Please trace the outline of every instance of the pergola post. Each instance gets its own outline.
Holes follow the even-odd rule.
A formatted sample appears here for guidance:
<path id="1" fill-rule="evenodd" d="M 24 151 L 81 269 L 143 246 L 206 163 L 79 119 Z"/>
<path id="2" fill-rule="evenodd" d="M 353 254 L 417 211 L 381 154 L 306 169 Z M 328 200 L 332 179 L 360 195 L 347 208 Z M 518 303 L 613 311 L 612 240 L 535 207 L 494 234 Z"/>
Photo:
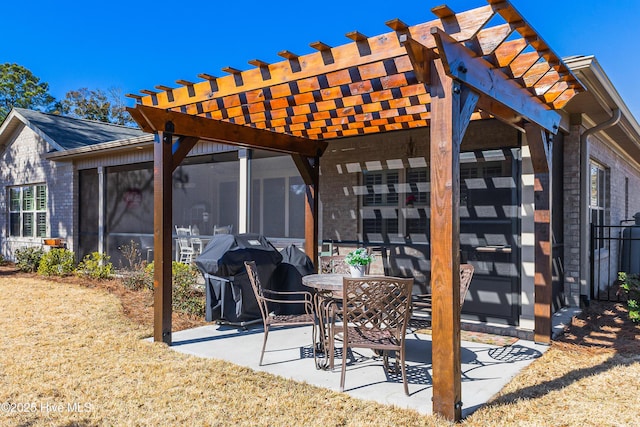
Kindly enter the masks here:
<path id="1" fill-rule="evenodd" d="M 317 271 L 318 257 L 318 206 L 318 187 L 317 183 L 314 185 L 307 185 L 305 195 L 305 253 L 312 259 Z"/>
<path id="2" fill-rule="evenodd" d="M 459 175 L 460 145 L 472 112 L 479 97 L 446 74 L 441 59 L 431 61 L 431 121 L 430 125 L 431 237 L 431 287 L 433 299 L 432 324 L 433 412 L 453 421 L 461 420 L 461 367 L 460 312 L 459 201 L 460 188 Z"/>
<path id="3" fill-rule="evenodd" d="M 156 132 L 154 146 L 154 341 L 167 343 L 171 346 L 172 312 L 172 271 L 171 267 L 172 259 L 172 173 L 173 169 L 172 154 L 172 125 L 169 121 L 165 127 L 165 132 Z"/>
<path id="4" fill-rule="evenodd" d="M 313 158 L 299 155 L 291 155 L 305 184 L 305 251 L 317 269 L 318 253 L 318 244 L 319 240 L 318 235 L 318 221 L 319 201 L 318 197 L 319 183 L 319 155 Z"/>
<path id="5" fill-rule="evenodd" d="M 552 280 L 553 275 L 552 264 L 552 148 L 552 142 L 542 128 L 529 123 L 525 127 L 527 140 L 530 148 L 535 177 L 534 185 L 535 199 L 534 221 L 535 225 L 535 264 L 534 283 L 535 289 L 534 312 L 534 342 L 550 344 L 552 330 L 551 309 L 553 289 Z"/>

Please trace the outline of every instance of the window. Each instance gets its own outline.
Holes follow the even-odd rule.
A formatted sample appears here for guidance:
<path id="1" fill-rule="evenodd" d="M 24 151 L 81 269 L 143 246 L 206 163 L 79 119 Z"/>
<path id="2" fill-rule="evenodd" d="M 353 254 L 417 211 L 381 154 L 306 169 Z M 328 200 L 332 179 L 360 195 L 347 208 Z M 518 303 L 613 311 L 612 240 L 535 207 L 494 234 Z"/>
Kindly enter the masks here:
<path id="1" fill-rule="evenodd" d="M 362 202 L 362 227 L 364 240 L 369 242 L 390 241 L 405 241 L 405 237 L 425 241 L 428 230 L 427 210 L 429 198 L 428 168 L 411 168 L 398 170 L 363 171 Z"/>
<path id="2" fill-rule="evenodd" d="M 608 210 L 608 171 L 604 166 L 592 161 L 590 167 L 590 193 L 589 210 L 591 223 L 596 227 L 606 225 Z M 604 237 L 602 228 L 596 228 L 597 235 L 595 241 L 595 249 L 605 248 L 606 244 Z"/>
<path id="3" fill-rule="evenodd" d="M 629 178 L 625 176 L 625 184 L 624 191 L 625 197 L 624 201 L 625 205 L 625 214 L 624 219 L 628 219 L 629 217 Z"/>
<path id="4" fill-rule="evenodd" d="M 398 211 L 397 207 L 399 198 L 395 187 L 399 184 L 399 171 L 382 170 L 380 171 L 364 171 L 362 176 L 364 193 L 362 196 L 362 203 L 363 207 L 362 214 L 363 218 L 362 221 L 363 233 L 366 241 L 379 241 L 386 240 L 389 235 L 397 236 L 399 232 Z"/>
<path id="5" fill-rule="evenodd" d="M 290 156 L 274 156 L 269 153 L 255 151 L 251 162 L 252 192 L 250 207 L 251 217 L 250 231 L 275 239 L 305 239 L 305 202 L 306 186 Z"/>
<path id="6" fill-rule="evenodd" d="M 46 185 L 42 184 L 16 187 L 9 188 L 9 232 L 11 237 L 45 237 L 47 234 L 46 219 L 47 199 L 47 192 Z"/>

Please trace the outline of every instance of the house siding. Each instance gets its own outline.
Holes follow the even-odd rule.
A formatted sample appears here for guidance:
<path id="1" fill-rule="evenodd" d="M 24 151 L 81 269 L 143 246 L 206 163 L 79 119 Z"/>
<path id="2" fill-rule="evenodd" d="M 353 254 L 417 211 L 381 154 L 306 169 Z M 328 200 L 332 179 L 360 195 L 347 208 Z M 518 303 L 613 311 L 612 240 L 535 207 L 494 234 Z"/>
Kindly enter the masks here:
<path id="1" fill-rule="evenodd" d="M 15 260 L 15 251 L 20 248 L 28 246 L 40 246 L 43 240 L 39 237 L 23 238 L 9 237 L 8 222 L 8 186 L 23 185 L 42 183 L 47 184 L 47 235 L 53 237 L 73 237 L 74 208 L 73 197 L 75 190 L 73 176 L 73 164 L 69 162 L 52 162 L 43 157 L 50 149 L 49 144 L 28 127 L 23 126 L 16 131 L 13 139 L 0 154 L 0 183 L 2 190 L 0 197 L 0 222 L 2 226 L 0 233 L 3 255 L 10 260 Z M 72 240 L 67 240 L 67 247 L 73 251 L 73 244 Z"/>
<path id="2" fill-rule="evenodd" d="M 149 162 L 153 162 L 153 146 L 148 147 L 124 149 L 120 152 L 114 153 L 109 155 L 81 158 L 75 161 L 75 165 L 78 170 L 97 168 L 101 166 L 104 167 L 126 165 Z M 188 157 L 219 153 L 237 150 L 237 147 L 206 141 L 199 141 L 192 149 L 189 153 Z"/>

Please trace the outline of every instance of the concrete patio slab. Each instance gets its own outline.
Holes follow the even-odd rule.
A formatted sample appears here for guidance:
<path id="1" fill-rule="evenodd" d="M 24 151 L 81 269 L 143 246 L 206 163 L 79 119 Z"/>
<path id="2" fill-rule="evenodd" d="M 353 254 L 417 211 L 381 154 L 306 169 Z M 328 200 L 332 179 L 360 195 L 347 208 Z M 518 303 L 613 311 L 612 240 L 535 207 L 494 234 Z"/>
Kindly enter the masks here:
<path id="1" fill-rule="evenodd" d="M 270 331 L 263 366 L 258 366 L 263 337 L 262 325 L 256 325 L 245 328 L 226 325 L 211 324 L 206 326 L 173 333 L 173 350 L 201 357 L 220 359 L 258 371 L 266 372 L 286 378 L 338 391 L 340 379 L 341 350 L 336 350 L 335 370 L 319 370 L 315 368 L 311 343 L 312 327 L 277 329 Z M 432 410 L 432 395 L 431 336 L 412 332 L 408 336 L 406 347 L 407 371 L 410 396 L 404 394 L 401 375 L 386 373 L 381 358 L 376 358 L 371 351 L 364 349 L 355 351 L 353 355 L 359 362 L 355 364 L 348 364 L 345 380 L 345 393 L 358 398 L 415 410 L 428 415 Z M 504 347 L 473 342 L 461 342 L 463 416 L 467 416 L 485 403 L 522 369 L 542 354 L 548 347 L 523 340 L 519 340 L 513 344 Z"/>

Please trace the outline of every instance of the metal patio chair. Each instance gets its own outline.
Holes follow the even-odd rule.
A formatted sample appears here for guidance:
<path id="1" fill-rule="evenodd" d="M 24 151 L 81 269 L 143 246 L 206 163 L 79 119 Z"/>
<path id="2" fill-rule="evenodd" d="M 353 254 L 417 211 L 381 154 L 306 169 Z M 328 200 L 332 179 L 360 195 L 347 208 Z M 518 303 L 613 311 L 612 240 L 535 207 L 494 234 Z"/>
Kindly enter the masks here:
<path id="1" fill-rule="evenodd" d="M 432 311 L 432 294 L 419 294 L 413 296 L 412 308 L 415 313 L 420 312 L 419 320 L 425 322 L 425 321 L 430 323 Z M 474 274 L 474 267 L 470 264 L 460 264 L 460 307 L 462 307 L 471 282 Z"/>
<path id="2" fill-rule="evenodd" d="M 402 376 L 405 394 L 409 395 L 408 388 L 405 361 L 405 344 L 406 330 L 411 310 L 411 296 L 414 279 L 408 279 L 384 276 L 366 276 L 361 278 L 344 277 L 341 313 L 342 321 L 342 326 L 336 329 L 334 321 L 331 325 L 332 338 L 338 333 L 343 343 L 342 352 L 342 367 L 340 385 L 340 391 L 344 390 L 347 357 L 349 348 L 367 348 L 378 352 L 382 354 L 384 366 L 388 371 L 389 367 L 388 357 L 390 352 L 394 352 L 396 356 L 396 372 L 399 363 Z M 329 353 L 332 360 L 335 340 L 331 338 Z M 333 367 L 333 361 L 329 364 Z"/>
<path id="3" fill-rule="evenodd" d="M 244 261 L 245 267 L 261 312 L 264 326 L 264 337 L 259 364 L 261 366 L 262 364 L 270 327 L 284 327 L 312 325 L 312 337 L 311 342 L 315 359 L 316 316 L 313 307 L 313 299 L 311 293 L 304 291 L 279 291 L 266 289 L 262 285 L 258 273 L 255 261 Z M 274 310 L 278 304 L 303 304 L 305 309 L 304 314 L 290 314 L 284 315 L 277 314 Z"/>

